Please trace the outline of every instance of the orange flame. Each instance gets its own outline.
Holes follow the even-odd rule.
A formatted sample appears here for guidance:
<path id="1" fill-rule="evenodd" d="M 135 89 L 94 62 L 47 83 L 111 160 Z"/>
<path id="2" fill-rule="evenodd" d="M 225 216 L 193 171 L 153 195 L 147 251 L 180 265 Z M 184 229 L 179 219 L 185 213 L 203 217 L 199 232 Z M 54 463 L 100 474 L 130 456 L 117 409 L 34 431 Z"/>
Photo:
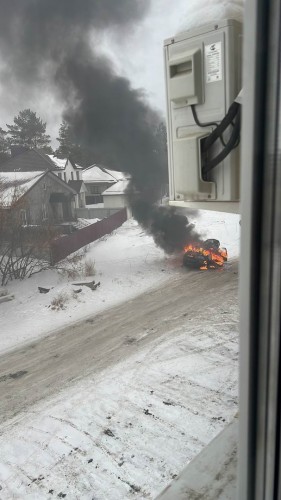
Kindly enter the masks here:
<path id="1" fill-rule="evenodd" d="M 184 252 L 190 252 L 197 253 L 207 258 L 203 266 L 200 267 L 200 270 L 214 269 L 218 267 L 222 267 L 227 260 L 227 250 L 224 248 L 220 248 L 217 250 L 204 248 L 198 244 L 190 244 L 184 248 Z"/>

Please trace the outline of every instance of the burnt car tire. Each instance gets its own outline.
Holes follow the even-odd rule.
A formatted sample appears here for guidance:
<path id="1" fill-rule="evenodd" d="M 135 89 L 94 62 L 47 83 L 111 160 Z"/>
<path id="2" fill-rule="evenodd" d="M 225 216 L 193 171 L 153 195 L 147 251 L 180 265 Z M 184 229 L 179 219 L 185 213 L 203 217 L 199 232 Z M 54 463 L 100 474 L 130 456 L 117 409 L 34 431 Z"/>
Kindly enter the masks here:
<path id="1" fill-rule="evenodd" d="M 201 269 L 199 268 L 207 265 L 205 257 L 202 256 L 195 253 L 190 252 L 186 252 L 184 255 L 183 260 L 183 264 L 186 268 L 187 267 L 195 269 Z"/>

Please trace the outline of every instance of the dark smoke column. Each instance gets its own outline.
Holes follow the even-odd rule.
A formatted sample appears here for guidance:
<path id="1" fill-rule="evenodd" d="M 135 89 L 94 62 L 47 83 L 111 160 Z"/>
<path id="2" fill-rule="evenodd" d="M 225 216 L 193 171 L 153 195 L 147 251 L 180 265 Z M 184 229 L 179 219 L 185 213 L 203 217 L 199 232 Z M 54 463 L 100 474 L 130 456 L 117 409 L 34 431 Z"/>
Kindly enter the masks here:
<path id="1" fill-rule="evenodd" d="M 187 234 L 185 218 L 179 218 L 172 210 L 155 208 L 153 204 L 162 185 L 167 180 L 167 160 L 155 132 L 160 119 L 157 113 L 147 104 L 141 91 L 132 89 L 128 80 L 117 75 L 114 70 L 111 61 L 100 55 L 93 41 L 94 35 L 103 30 L 115 30 L 123 37 L 132 30 L 134 24 L 142 19 L 147 12 L 150 2 L 146 0 L 85 0 L 81 2 L 71 0 L 0 0 L 1 13 L 0 22 L 0 53 L 5 65 L 1 75 L 1 80 L 6 82 L 7 92 L 14 81 L 18 82 L 17 91 L 23 95 L 32 88 L 52 88 L 64 105 L 64 118 L 72 127 L 78 143 L 92 149 L 94 161 L 101 162 L 113 169 L 125 171 L 131 174 L 130 197 L 134 215 L 150 233 L 154 235 L 155 241 L 167 251 L 172 252 L 183 247 L 191 237 Z M 172 224 L 179 229 L 176 238 L 168 228 Z"/>

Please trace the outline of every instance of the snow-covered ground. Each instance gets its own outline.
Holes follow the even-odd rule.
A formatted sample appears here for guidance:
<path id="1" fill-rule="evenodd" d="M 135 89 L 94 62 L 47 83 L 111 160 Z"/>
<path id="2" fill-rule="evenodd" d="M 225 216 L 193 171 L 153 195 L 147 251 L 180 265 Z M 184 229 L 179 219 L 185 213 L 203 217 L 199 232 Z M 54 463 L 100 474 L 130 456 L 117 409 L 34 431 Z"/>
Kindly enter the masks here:
<path id="1" fill-rule="evenodd" d="M 90 245 L 84 259 L 95 263 L 95 275 L 93 279 L 102 284 L 95 292 L 84 286 L 81 293 L 77 294 L 72 291 L 76 288 L 71 284 L 77 281 L 85 281 L 85 278 L 69 279 L 54 270 L 50 270 L 37 274 L 22 282 L 15 281 L 8 284 L 8 291 L 16 296 L 13 301 L 0 304 L 1 329 L 0 334 L 0 352 L 4 351 L 44 335 L 131 298 L 159 284 L 181 270 L 181 260 L 173 256 L 166 256 L 162 250 L 156 247 L 151 236 L 147 235 L 134 220 L 130 219 L 120 228 L 113 233 Z M 221 241 L 221 245 L 227 247 L 230 259 L 238 256 L 240 228 L 238 215 L 201 211 L 194 220 L 197 229 L 207 237 L 215 237 Z M 52 301 L 61 297 L 65 307 L 61 310 L 55 310 L 51 308 Z M 52 289 L 46 294 L 39 294 L 38 286 Z"/>
<path id="2" fill-rule="evenodd" d="M 187 326 L 169 332 L 147 345 L 135 349 L 135 353 L 122 362 L 80 382 L 32 408 L 13 422 L 8 422 L 3 426 L 0 441 L 0 500 L 21 499 L 49 499 L 53 498 L 109 500 L 154 498 L 180 471 L 233 417 L 237 410 L 238 316 L 237 297 L 228 296 L 211 312 L 206 308 L 187 320 Z M 111 235 L 91 245 L 85 257 L 95 259 L 96 279 L 101 281 L 101 286 L 94 292 L 85 287 L 75 300 L 71 285 L 54 271 L 47 271 L 24 282 L 9 284 L 9 291 L 15 294 L 14 302 L 1 304 L 1 342 L 5 349 L 46 334 L 48 330 L 57 328 L 137 295 L 177 273 L 182 272 L 179 258 L 165 256 L 134 221 L 130 220 Z M 195 224 L 208 237 L 217 237 L 228 249 L 230 258 L 237 257 L 239 252 L 239 216 L 207 212 L 202 214 Z M 61 290 L 69 297 L 64 310 L 55 311 L 48 307 L 51 301 Z M 37 285 L 54 287 L 48 294 L 42 295 L 37 292 Z"/>
<path id="3" fill-rule="evenodd" d="M 140 350 L 136 344 L 136 353 L 125 361 L 64 391 L 58 396 L 34 408 L 12 428 L 8 428 L 0 438 L 0 499 L 46 499 L 56 498 L 100 500 L 152 499 L 175 477 L 189 461 L 201 451 L 233 417 L 237 411 L 238 345 L 238 311 L 235 297 L 229 297 L 211 313 L 203 308 L 201 314 L 187 322 L 186 328 L 172 331 Z"/>

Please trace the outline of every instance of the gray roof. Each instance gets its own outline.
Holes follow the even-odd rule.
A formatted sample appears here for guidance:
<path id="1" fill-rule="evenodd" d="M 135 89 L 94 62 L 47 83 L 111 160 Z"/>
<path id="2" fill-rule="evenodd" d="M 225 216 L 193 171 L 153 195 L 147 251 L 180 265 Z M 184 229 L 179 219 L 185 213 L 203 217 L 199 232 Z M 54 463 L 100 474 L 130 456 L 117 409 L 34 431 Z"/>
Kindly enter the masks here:
<path id="1" fill-rule="evenodd" d="M 47 170 L 58 171 L 64 170 L 66 164 L 68 160 L 67 158 L 63 159 L 59 159 L 54 155 L 49 155 L 39 151 L 36 149 L 31 149 L 18 154 L 12 157 L 0 166 L 0 171 L 20 172 L 29 171 L 43 171 Z M 81 166 L 73 164 L 70 159 L 71 164 L 75 170 L 82 170 Z"/>
<path id="2" fill-rule="evenodd" d="M 82 180 L 69 180 L 68 183 L 68 185 L 78 193 L 80 193 L 81 189 L 84 184 Z M 86 188 L 85 189 L 86 191 Z"/>
<path id="3" fill-rule="evenodd" d="M 52 161 L 48 157 L 48 156 L 34 149 L 32 149 L 19 154 L 9 159 L 8 161 L 1 165 L 1 171 L 20 172 L 24 172 L 52 170 L 56 170 L 56 167 Z"/>
<path id="4" fill-rule="evenodd" d="M 106 189 L 102 194 L 103 195 L 120 195 L 127 194 L 127 190 L 129 185 L 130 180 L 128 179 L 124 179 L 118 181 L 113 185 Z"/>

